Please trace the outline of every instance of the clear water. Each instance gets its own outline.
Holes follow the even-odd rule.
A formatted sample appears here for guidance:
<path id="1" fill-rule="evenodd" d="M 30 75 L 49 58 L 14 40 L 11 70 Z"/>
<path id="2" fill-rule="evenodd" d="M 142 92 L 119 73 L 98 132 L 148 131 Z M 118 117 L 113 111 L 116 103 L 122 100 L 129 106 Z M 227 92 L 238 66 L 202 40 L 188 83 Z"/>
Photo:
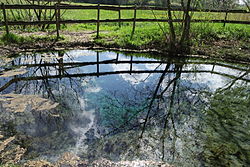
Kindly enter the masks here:
<path id="1" fill-rule="evenodd" d="M 91 160 L 105 158 L 115 161 L 126 160 L 143 160 L 162 161 L 179 166 L 196 166 L 245 165 L 250 162 L 250 134 L 250 77 L 248 65 L 193 58 L 149 58 L 153 55 L 143 54 L 137 54 L 119 53 L 103 51 L 73 50 L 73 51 L 41 53 L 27 53 L 9 60 L 0 60 L 0 131 L 8 136 L 19 135 L 21 145 L 27 149 L 24 159 L 46 159 L 54 162 L 63 152 L 72 152 L 84 159 Z M 13 74 L 13 70 L 20 72 Z"/>

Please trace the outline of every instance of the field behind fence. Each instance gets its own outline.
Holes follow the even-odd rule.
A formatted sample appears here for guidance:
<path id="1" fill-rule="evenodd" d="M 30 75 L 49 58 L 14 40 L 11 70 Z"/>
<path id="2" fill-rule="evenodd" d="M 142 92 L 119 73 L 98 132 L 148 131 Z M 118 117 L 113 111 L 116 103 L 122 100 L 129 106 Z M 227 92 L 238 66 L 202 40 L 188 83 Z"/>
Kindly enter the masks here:
<path id="1" fill-rule="evenodd" d="M 132 31 L 132 35 L 135 31 L 136 23 L 143 22 L 148 22 L 163 23 L 174 22 L 179 23 L 183 21 L 182 17 L 183 9 L 179 8 L 172 8 L 171 10 L 174 16 L 173 20 L 169 20 L 167 13 L 167 8 L 159 7 L 150 7 L 128 6 L 118 6 L 96 5 L 80 5 L 58 4 L 48 6 L 46 5 L 7 5 L 2 3 L 0 7 L 1 12 L 0 19 L 0 26 L 4 26 L 7 34 L 10 32 L 10 26 L 17 26 L 40 25 L 56 25 L 55 28 L 57 33 L 57 37 L 61 36 L 60 35 L 60 26 L 63 24 L 75 24 L 92 23 L 96 24 L 96 28 L 97 38 L 99 37 L 100 25 L 105 23 L 116 23 L 120 28 L 124 22 L 132 23 L 131 25 Z M 197 23 L 201 22 L 216 23 L 223 23 L 224 25 L 228 23 L 235 24 L 241 24 L 250 25 L 250 13 L 245 10 L 224 10 L 192 9 L 191 12 L 192 17 L 192 21 Z M 32 16 L 43 13 L 41 12 L 46 10 L 46 14 L 50 14 L 50 17 L 43 17 L 43 19 L 29 19 L 33 17 Z M 23 13 L 31 17 L 25 18 Z M 20 11 L 26 11 L 22 13 Z M 17 16 L 14 19 L 15 14 Z M 19 19 L 22 18 L 23 20 Z"/>

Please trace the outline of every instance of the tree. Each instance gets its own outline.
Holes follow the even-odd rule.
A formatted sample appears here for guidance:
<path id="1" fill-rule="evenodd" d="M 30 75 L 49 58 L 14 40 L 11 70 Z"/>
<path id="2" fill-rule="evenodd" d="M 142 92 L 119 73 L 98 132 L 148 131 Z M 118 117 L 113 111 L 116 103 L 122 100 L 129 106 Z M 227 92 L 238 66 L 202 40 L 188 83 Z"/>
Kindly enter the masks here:
<path id="1" fill-rule="evenodd" d="M 215 8 L 220 9 L 225 9 L 234 8 L 238 3 L 239 5 L 239 0 L 204 0 L 200 2 L 202 7 L 206 8 L 210 8 L 215 9 Z"/>
<path id="2" fill-rule="evenodd" d="M 52 21 L 55 17 L 55 10 L 53 9 L 35 9 L 17 10 L 14 9 L 10 10 L 9 18 L 15 21 L 21 20 L 22 21 L 38 21 L 47 20 Z M 8 1 L 6 0 L 5 4 L 15 4 L 22 5 L 26 4 L 31 5 L 48 5 L 52 6 L 56 4 L 56 3 L 60 3 L 63 1 L 61 0 L 56 0 L 52 1 L 44 0 L 10 0 Z M 49 27 L 49 25 L 47 25 L 43 24 L 38 26 L 43 30 Z M 27 27 L 25 26 L 21 27 L 24 29 Z M 64 11 L 59 14 L 63 15 Z M 69 2 L 71 2 L 71 0 L 66 0 Z"/>
<path id="3" fill-rule="evenodd" d="M 173 20 L 172 9 L 172 5 L 173 7 L 171 0 L 166 0 L 166 5 L 168 9 L 168 15 L 169 23 L 168 21 L 170 32 L 170 39 L 169 37 L 170 48 L 169 50 L 173 53 L 178 53 L 189 52 L 189 39 L 190 29 L 191 17 L 190 12 L 192 5 L 194 8 L 194 5 L 200 0 L 181 0 L 180 2 L 184 12 L 183 13 L 183 19 L 182 23 L 180 27 L 181 31 L 181 34 L 179 39 L 178 41 L 176 33 L 177 29 L 177 26 L 179 25 L 174 25 Z"/>
<path id="4" fill-rule="evenodd" d="M 250 13 L 250 0 L 243 0 L 244 3 L 247 7 Z"/>
<path id="5" fill-rule="evenodd" d="M 206 127 L 204 137 L 205 144 L 204 146 L 207 150 L 204 154 L 206 163 L 210 166 L 247 166 L 250 162 L 250 148 L 247 143 L 249 140 L 249 133 L 248 131 L 250 127 L 249 121 L 250 115 L 249 110 L 250 104 L 249 87 L 244 86 L 238 86 L 234 88 L 223 91 L 216 91 L 210 99 L 209 106 L 205 117 Z"/>

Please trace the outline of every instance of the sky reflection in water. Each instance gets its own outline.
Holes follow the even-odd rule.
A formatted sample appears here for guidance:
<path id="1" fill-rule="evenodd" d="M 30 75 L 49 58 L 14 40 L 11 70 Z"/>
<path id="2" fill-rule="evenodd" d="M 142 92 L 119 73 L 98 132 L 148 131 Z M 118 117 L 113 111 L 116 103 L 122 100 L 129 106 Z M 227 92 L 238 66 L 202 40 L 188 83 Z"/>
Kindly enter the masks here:
<path id="1" fill-rule="evenodd" d="M 249 90 L 249 66 L 209 60 L 189 58 L 185 59 L 168 58 L 160 60 L 144 57 L 140 54 L 128 55 L 122 53 L 79 50 L 63 52 L 25 54 L 2 66 L 2 76 L 7 70 L 20 69 L 26 69 L 25 73 L 8 77 L 0 77 L 0 96 L 1 112 L 0 117 L 1 123 L 0 128 L 7 127 L 14 129 L 15 133 L 27 136 L 26 145 L 28 149 L 27 159 L 38 157 L 42 157 L 53 160 L 64 152 L 71 151 L 86 159 L 97 159 L 102 157 L 113 160 L 130 160 L 134 159 L 164 161 L 178 165 L 191 166 L 201 166 L 205 163 L 213 164 L 221 159 L 213 159 L 213 153 L 218 148 L 208 147 L 213 141 L 224 140 L 225 135 L 219 136 L 215 133 L 224 134 L 227 129 L 213 131 L 213 125 L 209 123 L 211 118 L 210 109 L 217 106 L 214 99 L 224 93 L 231 95 L 230 90 L 236 95 Z M 8 94 L 35 95 L 59 104 L 56 108 L 39 111 L 35 107 L 26 107 L 25 113 L 19 114 L 9 112 L 6 118 L 6 112 L 9 108 L 5 106 L 3 100 L 8 98 Z M 239 142 L 236 147 L 229 144 L 233 151 L 224 152 L 225 155 L 239 152 L 240 156 L 235 158 L 224 156 L 225 161 L 242 164 L 249 162 L 249 148 L 242 147 L 247 143 Z M 245 104 L 237 104 L 243 106 L 242 114 L 246 114 L 245 124 L 250 122 L 246 112 L 249 102 Z M 36 103 L 27 103 L 27 106 L 34 105 Z M 236 124 L 241 128 L 245 125 L 241 124 Z M 235 133 L 236 141 L 239 134 Z M 244 99 L 250 99 L 247 95 Z"/>

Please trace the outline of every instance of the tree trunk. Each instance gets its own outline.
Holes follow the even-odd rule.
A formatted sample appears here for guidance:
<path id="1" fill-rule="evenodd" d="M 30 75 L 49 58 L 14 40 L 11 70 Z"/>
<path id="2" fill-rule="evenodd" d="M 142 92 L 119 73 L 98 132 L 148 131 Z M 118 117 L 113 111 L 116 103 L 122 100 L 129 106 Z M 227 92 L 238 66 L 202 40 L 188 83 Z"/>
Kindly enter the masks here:
<path id="1" fill-rule="evenodd" d="M 189 52 L 189 43 L 190 27 L 191 18 L 189 14 L 189 13 L 191 6 L 191 1 L 193 0 L 188 0 L 187 5 L 187 6 L 183 8 L 185 8 L 184 13 L 184 17 L 185 17 L 184 21 L 184 25 L 179 46 L 182 52 Z"/>
<path id="2" fill-rule="evenodd" d="M 250 13 L 250 6 L 246 0 L 244 0 L 244 2 Z"/>
<path id="3" fill-rule="evenodd" d="M 170 30 L 170 52 L 174 52 L 172 53 L 176 52 L 176 37 L 175 30 L 172 20 L 173 20 L 171 10 L 171 4 L 170 0 L 167 0 L 166 3 L 168 11 L 168 16 L 169 22 L 168 22 Z"/>

